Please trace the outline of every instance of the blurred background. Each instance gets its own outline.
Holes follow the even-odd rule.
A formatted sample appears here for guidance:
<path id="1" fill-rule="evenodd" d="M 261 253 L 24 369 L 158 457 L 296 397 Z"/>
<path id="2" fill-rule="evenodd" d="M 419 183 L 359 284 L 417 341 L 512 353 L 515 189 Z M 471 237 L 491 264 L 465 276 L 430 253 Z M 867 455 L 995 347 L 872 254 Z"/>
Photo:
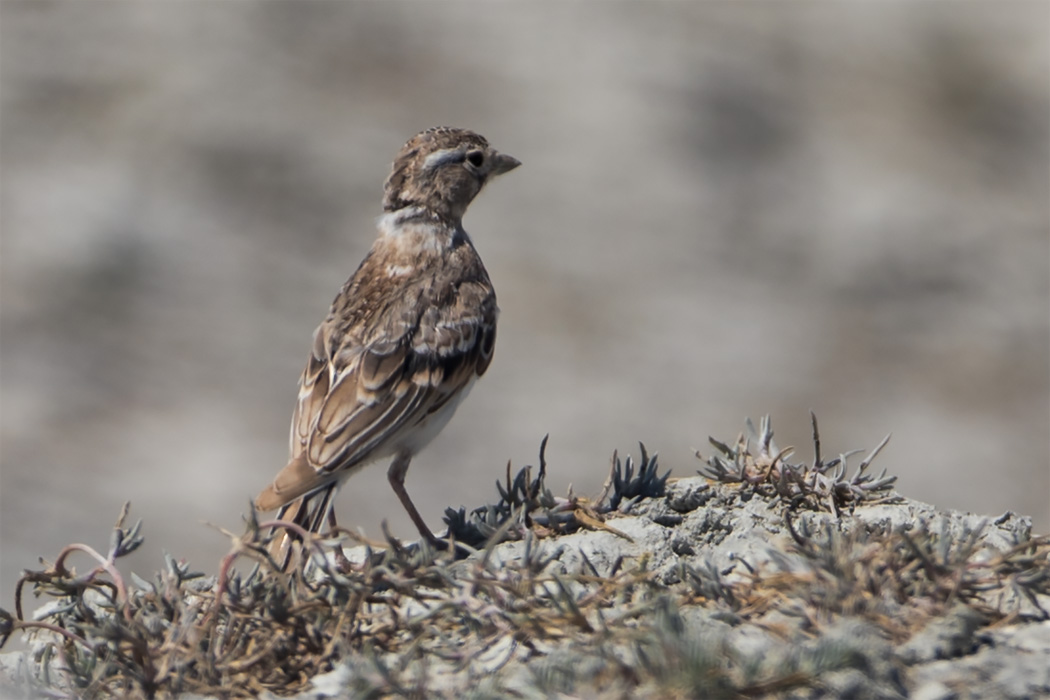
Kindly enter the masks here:
<path id="1" fill-rule="evenodd" d="M 285 462 L 288 424 L 312 331 L 371 244 L 389 163 L 406 138 L 431 125 L 468 126 L 525 163 L 476 200 L 465 221 L 497 287 L 502 313 L 495 361 L 445 432 L 412 464 L 407 487 L 435 530 L 445 507 L 487 503 L 506 464 L 535 464 L 540 440 L 549 432 L 550 486 L 587 495 L 600 489 L 614 448 L 637 455 L 639 439 L 676 475 L 693 475 L 709 435 L 732 441 L 748 417 L 771 413 L 778 443 L 811 458 L 809 409 L 820 417 L 825 452 L 874 447 L 887 432 L 894 437 L 875 465 L 898 475 L 902 493 L 941 506 L 996 515 L 1008 509 L 1034 516 L 1038 531 L 1050 531 L 1050 231 L 1048 15 L 1045 3 L 461 3 L 277 2 L 5 2 L 0 5 L 0 228 L 2 235 L 0 514 L 0 606 L 9 607 L 18 572 L 75 540 L 104 548 L 122 501 L 145 520 L 146 545 L 130 564 L 145 575 L 162 566 L 162 548 L 212 573 L 229 542 L 202 521 L 238 531 L 249 501 Z M 403 537 L 415 536 L 379 465 L 352 479 L 337 503 L 341 523 L 379 537 L 383 518 Z"/>

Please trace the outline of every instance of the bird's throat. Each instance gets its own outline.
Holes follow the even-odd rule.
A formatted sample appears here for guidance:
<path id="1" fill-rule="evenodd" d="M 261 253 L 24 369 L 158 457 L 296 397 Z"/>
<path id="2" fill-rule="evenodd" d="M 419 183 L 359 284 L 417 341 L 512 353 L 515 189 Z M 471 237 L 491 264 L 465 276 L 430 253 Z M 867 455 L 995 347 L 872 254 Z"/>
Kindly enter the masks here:
<path id="1" fill-rule="evenodd" d="M 397 256 L 401 254 L 406 257 L 415 258 L 422 254 L 441 255 L 462 242 L 467 237 L 461 226 L 453 225 L 430 216 L 425 210 L 417 208 L 406 208 L 384 214 L 378 219 L 379 239 L 377 243 L 382 245 Z"/>

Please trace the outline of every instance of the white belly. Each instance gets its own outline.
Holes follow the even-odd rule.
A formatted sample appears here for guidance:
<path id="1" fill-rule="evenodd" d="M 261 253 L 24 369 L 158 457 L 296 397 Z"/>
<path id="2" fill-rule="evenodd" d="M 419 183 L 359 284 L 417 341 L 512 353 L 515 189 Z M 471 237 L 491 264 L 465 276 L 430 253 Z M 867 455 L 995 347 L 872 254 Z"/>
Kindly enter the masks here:
<path id="1" fill-rule="evenodd" d="M 398 443 L 395 452 L 407 451 L 414 456 L 434 439 L 447 424 L 454 414 L 460 404 L 470 392 L 476 379 L 474 378 L 455 396 L 451 399 L 438 411 L 431 415 L 415 429 L 408 432 Z"/>

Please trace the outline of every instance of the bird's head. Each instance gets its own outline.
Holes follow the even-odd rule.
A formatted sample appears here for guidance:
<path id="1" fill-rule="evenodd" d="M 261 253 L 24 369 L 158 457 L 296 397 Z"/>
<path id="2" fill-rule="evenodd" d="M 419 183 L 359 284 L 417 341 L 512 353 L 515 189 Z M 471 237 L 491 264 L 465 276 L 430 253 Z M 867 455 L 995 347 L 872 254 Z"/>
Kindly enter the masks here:
<path id="1" fill-rule="evenodd" d="M 442 219 L 459 223 L 469 204 L 489 180 L 521 165 L 519 160 L 494 150 L 484 137 L 469 130 L 450 127 L 434 127 L 417 134 L 404 145 L 394 161 L 392 171 L 385 184 L 383 205 L 385 211 L 392 212 L 408 207 L 417 207 Z"/>

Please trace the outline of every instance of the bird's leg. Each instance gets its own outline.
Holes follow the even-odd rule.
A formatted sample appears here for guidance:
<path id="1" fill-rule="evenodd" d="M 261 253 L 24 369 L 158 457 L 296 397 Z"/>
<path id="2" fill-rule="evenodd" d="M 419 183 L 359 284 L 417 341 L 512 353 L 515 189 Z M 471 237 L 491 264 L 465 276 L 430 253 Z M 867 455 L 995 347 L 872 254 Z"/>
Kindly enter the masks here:
<path id="1" fill-rule="evenodd" d="M 346 574 L 352 571 L 353 567 L 351 563 L 347 558 L 341 544 L 338 544 L 333 551 L 333 558 L 337 568 L 341 573 Z M 334 508 L 328 511 L 327 520 L 329 528 L 332 532 L 336 529 L 337 525 Z"/>
<path id="2" fill-rule="evenodd" d="M 406 452 L 401 452 L 395 457 L 388 470 L 388 479 L 393 489 L 418 530 L 421 536 L 437 548 L 441 550 L 442 544 L 428 528 L 425 522 L 413 504 L 404 486 L 404 482 L 412 455 Z"/>

